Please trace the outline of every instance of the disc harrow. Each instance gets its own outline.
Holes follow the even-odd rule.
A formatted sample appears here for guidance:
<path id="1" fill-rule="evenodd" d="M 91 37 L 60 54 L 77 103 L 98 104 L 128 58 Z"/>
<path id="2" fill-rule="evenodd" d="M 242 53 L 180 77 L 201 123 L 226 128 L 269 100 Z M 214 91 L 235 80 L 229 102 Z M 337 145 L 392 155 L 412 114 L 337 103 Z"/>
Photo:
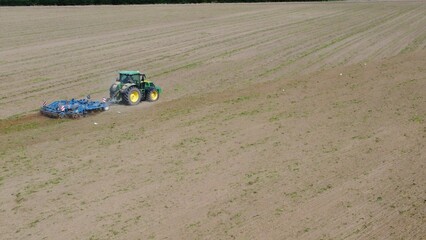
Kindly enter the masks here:
<path id="1" fill-rule="evenodd" d="M 63 100 L 55 101 L 47 105 L 42 106 L 40 110 L 41 114 L 53 118 L 71 118 L 76 119 L 81 117 L 85 117 L 88 114 L 96 112 L 105 111 L 109 110 L 109 104 L 104 97 L 103 101 L 94 101 L 86 99 L 79 99 Z"/>

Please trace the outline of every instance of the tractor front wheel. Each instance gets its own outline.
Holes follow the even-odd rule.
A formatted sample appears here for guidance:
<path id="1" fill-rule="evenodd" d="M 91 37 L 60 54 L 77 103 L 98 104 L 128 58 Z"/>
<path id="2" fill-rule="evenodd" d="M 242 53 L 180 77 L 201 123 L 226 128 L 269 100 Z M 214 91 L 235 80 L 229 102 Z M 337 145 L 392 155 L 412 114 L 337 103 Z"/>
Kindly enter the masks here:
<path id="1" fill-rule="evenodd" d="M 147 96 L 147 101 L 152 102 L 157 101 L 159 98 L 159 93 L 157 89 L 154 89 L 150 91 Z"/>
<path id="2" fill-rule="evenodd" d="M 139 103 L 141 99 L 141 93 L 139 89 L 135 87 L 131 87 L 125 92 L 124 96 L 124 100 L 126 104 L 131 105 L 135 105 Z"/>

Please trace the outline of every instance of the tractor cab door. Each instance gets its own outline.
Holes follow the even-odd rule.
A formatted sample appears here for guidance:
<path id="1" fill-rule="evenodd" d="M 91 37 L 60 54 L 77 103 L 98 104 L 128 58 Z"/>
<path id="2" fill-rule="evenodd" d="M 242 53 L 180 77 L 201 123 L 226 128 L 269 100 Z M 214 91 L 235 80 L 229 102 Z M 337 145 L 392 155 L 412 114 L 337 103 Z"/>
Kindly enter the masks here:
<path id="1" fill-rule="evenodd" d="M 135 74 L 131 76 L 133 83 L 138 84 L 136 85 L 140 85 L 141 79 L 140 81 L 141 75 L 139 74 Z"/>

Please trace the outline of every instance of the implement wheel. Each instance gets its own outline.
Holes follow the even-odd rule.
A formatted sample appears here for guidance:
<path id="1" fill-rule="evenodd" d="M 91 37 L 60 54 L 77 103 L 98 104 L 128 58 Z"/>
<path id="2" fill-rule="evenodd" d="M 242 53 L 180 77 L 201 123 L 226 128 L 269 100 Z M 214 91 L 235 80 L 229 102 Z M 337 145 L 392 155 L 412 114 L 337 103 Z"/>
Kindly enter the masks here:
<path id="1" fill-rule="evenodd" d="M 141 93 L 138 88 L 134 87 L 129 87 L 131 88 L 127 89 L 124 95 L 124 99 L 123 99 L 126 104 L 131 105 L 135 105 L 139 103 L 141 99 Z"/>
<path id="2" fill-rule="evenodd" d="M 147 96 L 147 101 L 152 102 L 154 102 L 158 100 L 160 95 L 157 89 L 154 89 L 150 91 Z"/>

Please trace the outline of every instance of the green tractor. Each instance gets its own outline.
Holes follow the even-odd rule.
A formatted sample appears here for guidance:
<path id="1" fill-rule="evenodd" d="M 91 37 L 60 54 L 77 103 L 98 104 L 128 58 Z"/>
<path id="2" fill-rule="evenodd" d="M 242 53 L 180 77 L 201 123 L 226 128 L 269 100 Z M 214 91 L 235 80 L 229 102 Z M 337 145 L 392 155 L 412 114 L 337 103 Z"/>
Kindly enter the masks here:
<path id="1" fill-rule="evenodd" d="M 114 84 L 110 88 L 110 96 L 111 100 L 117 102 L 121 102 L 130 105 L 137 105 L 140 101 L 145 100 L 151 102 L 157 101 L 162 93 L 162 89 L 150 81 L 145 80 L 146 78 L 145 74 L 141 73 L 138 71 L 120 71 L 119 76 Z"/>

